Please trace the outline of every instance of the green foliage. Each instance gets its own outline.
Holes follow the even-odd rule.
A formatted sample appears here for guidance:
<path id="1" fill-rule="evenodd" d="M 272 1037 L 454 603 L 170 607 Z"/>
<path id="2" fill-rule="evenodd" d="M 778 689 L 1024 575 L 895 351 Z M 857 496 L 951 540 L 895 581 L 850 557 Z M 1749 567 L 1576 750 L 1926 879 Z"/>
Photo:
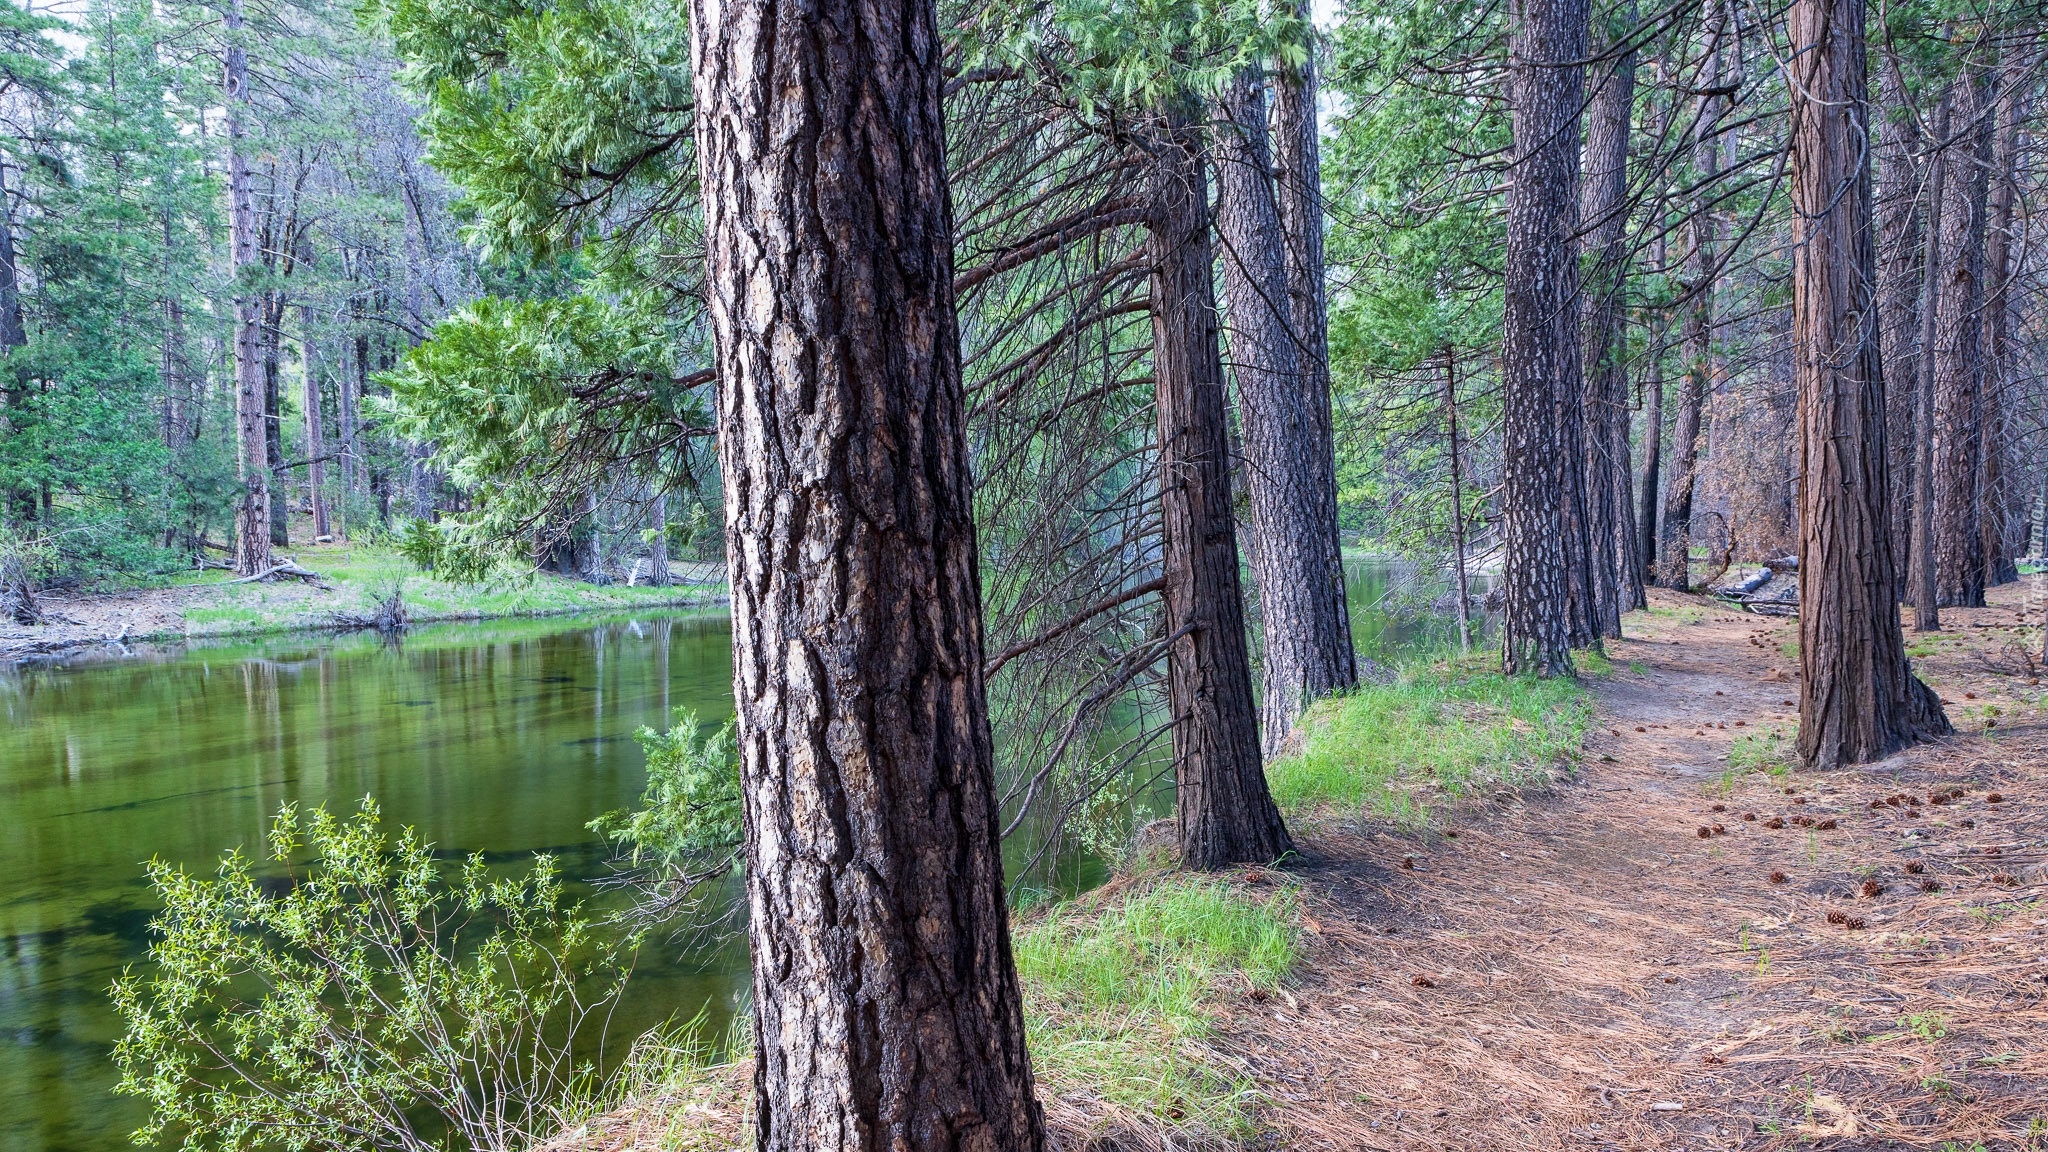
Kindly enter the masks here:
<path id="1" fill-rule="evenodd" d="M 705 736 L 695 713 L 678 708 L 674 726 L 664 733 L 643 726 L 636 735 L 646 755 L 647 780 L 638 809 L 608 813 L 589 825 L 614 844 L 634 871 L 635 904 L 628 918 L 646 925 L 662 923 L 699 910 L 708 883 L 733 875 L 739 866 L 744 834 L 739 754 L 731 721 Z"/>
<path id="2" fill-rule="evenodd" d="M 377 1150 L 510 1147 L 550 1126 L 548 1108 L 589 1072 L 571 1059 L 578 1027 L 617 995 L 626 973 L 619 947 L 594 933 L 582 911 L 564 904 L 561 879 L 547 856 L 522 875 L 495 876 L 479 855 L 451 870 L 409 828 L 393 843 L 383 836 L 375 803 L 367 799 L 352 819 L 285 807 L 271 826 L 264 870 L 239 851 L 224 856 L 212 881 L 157 860 L 148 871 L 162 904 L 147 972 L 125 972 L 112 991 L 128 1032 L 116 1045 L 122 1092 L 148 1098 L 154 1111 L 137 1142 L 182 1137 L 190 1148 Z"/>
<path id="3" fill-rule="evenodd" d="M 1483 656 L 1407 670 L 1393 684 L 1365 686 L 1318 704 L 1303 722 L 1303 751 L 1270 763 L 1266 772 L 1275 800 L 1287 809 L 1327 804 L 1357 808 L 1406 823 L 1422 823 L 1439 804 L 1497 784 L 1518 784 L 1573 764 L 1592 719 L 1592 699 L 1581 684 L 1561 678 L 1506 677 L 1485 669 Z"/>
<path id="4" fill-rule="evenodd" d="M 1275 992 L 1298 958 L 1298 897 L 1291 887 L 1263 899 L 1223 880 L 1173 875 L 1097 910 L 1066 904 L 1016 931 L 1014 947 L 1024 993 L 1032 1061 L 1044 1091 L 1052 1094 L 1079 1091 L 1146 1119 L 1152 1127 L 1239 1136 L 1251 1128 L 1250 1084 L 1204 1048 L 1214 1029 L 1208 1004 L 1229 985 L 1246 983 L 1262 996 Z"/>

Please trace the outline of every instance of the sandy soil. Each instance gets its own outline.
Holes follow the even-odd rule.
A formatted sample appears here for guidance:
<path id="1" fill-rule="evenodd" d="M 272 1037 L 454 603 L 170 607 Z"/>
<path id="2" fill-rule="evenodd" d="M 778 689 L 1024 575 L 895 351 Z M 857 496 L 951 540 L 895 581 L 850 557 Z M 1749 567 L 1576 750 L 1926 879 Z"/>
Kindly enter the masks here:
<path id="1" fill-rule="evenodd" d="M 1290 1003 L 1242 1001 L 1217 1047 L 1238 1057 L 1267 1094 L 1277 1147 L 1364 1149 L 1920 1147 L 2048 1150 L 2048 736 L 2039 676 L 2007 642 L 2041 643 L 2042 592 L 2025 584 L 1996 590 L 1988 609 L 1944 612 L 1944 648 L 1915 662 L 1942 693 L 1960 735 L 1854 771 L 1727 777 L 1725 758 L 1737 737 L 1796 721 L 1796 622 L 1736 614 L 1699 600 L 1652 591 L 1658 608 L 1609 649 L 1617 671 L 1597 686 L 1604 721 L 1579 780 L 1537 796 L 1500 795 L 1429 835 L 1329 826 L 1312 833 L 1305 882 L 1313 944 Z"/>

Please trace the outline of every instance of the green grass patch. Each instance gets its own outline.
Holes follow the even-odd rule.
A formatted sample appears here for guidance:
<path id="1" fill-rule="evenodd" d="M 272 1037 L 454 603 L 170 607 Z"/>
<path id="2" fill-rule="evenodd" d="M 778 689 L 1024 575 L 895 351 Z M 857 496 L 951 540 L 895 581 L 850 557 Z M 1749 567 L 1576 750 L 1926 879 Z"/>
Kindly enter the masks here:
<path id="1" fill-rule="evenodd" d="M 1016 931 L 1014 947 L 1023 987 L 1032 1058 L 1044 1097 L 1078 1091 L 1099 1099 L 1124 1116 L 1163 1129 L 1241 1137 L 1251 1131 L 1250 1083 L 1212 1059 L 1204 1047 L 1215 1026 L 1207 1004 L 1223 991 L 1272 993 L 1297 959 L 1298 894 L 1288 887 L 1262 898 L 1223 880 L 1174 873 L 1139 892 L 1118 896 L 1093 909 L 1083 902 L 1059 906 Z"/>
<path id="2" fill-rule="evenodd" d="M 1410 826 L 1426 822 L 1438 805 L 1499 784 L 1521 784 L 1572 765 L 1593 718 L 1593 701 L 1584 686 L 1571 680 L 1504 676 L 1490 668 L 1493 657 L 1476 656 L 1404 669 L 1393 684 L 1366 686 L 1319 703 L 1304 720 L 1302 752 L 1270 763 L 1266 773 L 1276 801 L 1289 810 L 1323 806 L 1354 807 Z M 1587 675 L 1605 675 L 1612 667 L 1604 658 L 1581 652 L 1574 657 Z"/>

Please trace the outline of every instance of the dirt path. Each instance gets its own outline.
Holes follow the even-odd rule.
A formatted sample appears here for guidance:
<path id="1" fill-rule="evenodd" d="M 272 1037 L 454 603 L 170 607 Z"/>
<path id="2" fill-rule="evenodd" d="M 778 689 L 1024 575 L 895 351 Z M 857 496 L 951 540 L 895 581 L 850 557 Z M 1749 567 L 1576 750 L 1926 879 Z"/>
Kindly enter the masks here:
<path id="1" fill-rule="evenodd" d="M 1631 617 L 1630 638 L 1609 647 L 1617 671 L 1598 686 L 1603 722 L 1579 781 L 1538 796 L 1499 795 L 1435 835 L 1328 826 L 1311 837 L 1316 862 L 1304 871 L 1312 937 L 1302 981 L 1284 1000 L 1243 1001 L 1219 1041 L 1264 1088 L 1282 1147 L 1368 1149 L 1919 1147 L 2048 1149 L 2048 788 L 2048 717 L 2038 676 L 2003 645 L 2024 635 L 2038 649 L 2043 608 L 2025 584 L 1998 590 L 1989 609 L 1944 613 L 1949 632 L 1915 664 L 1941 691 L 1963 735 L 1864 769 L 1829 774 L 1728 772 L 1734 742 L 1796 721 L 1796 623 L 1734 614 L 1689 598 L 1653 592 L 1653 613 Z"/>

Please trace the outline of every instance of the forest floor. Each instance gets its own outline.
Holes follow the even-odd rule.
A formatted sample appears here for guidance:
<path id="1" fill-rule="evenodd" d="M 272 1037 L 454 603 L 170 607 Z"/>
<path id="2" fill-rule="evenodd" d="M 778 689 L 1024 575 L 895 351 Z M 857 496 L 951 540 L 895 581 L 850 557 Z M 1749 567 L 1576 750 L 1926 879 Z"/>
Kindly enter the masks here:
<path id="1" fill-rule="evenodd" d="M 1285 1006 L 1249 998 L 1229 1010 L 1213 1045 L 1236 1056 L 1268 1101 L 1262 1116 L 1279 1147 L 1367 1149 L 1912 1147 L 2048 1150 L 2048 723 L 2038 658 L 2045 601 L 2034 578 L 1993 591 L 1987 609 L 1946 611 L 1939 637 L 1908 636 L 1918 671 L 1940 691 L 1959 734 L 1860 769 L 1818 774 L 1792 770 L 1787 739 L 1797 725 L 1797 622 L 1751 616 L 1659 590 L 1608 651 L 1615 670 L 1594 685 L 1600 715 L 1575 782 L 1532 794 L 1500 794 L 1421 834 L 1329 822 L 1306 831 L 1309 863 L 1300 869 L 1308 940 Z"/>
<path id="2" fill-rule="evenodd" d="M 1284 984 L 1222 978 L 1208 987 L 1210 1025 L 1166 1046 L 1175 1057 L 1222 1070 L 1248 1092 L 1248 1121 L 1232 1136 L 1136 1123 L 1033 1043 L 1049 1117 L 1065 1152 L 1164 1152 L 1169 1149 L 1915 1149 L 2048 1151 L 2048 699 L 2038 658 L 2048 595 L 2034 578 L 1994 591 L 1987 609 L 1944 611 L 1945 632 L 1908 638 L 1917 671 L 1939 690 L 1958 734 L 1866 767 L 1823 774 L 1795 770 L 1789 743 L 1797 724 L 1797 621 L 1744 615 L 1706 599 L 1655 590 L 1591 683 L 1597 718 L 1570 781 L 1528 788 L 1489 787 L 1396 825 L 1363 805 L 1290 814 L 1304 857 L 1288 871 L 1243 868 L 1225 876 L 1245 905 L 1278 908 L 1298 922 L 1298 954 Z M 747 1064 L 701 1068 L 545 1145 L 552 1152 L 616 1152 L 745 1146 Z M 1187 881 L 1137 874 L 1074 903 L 1113 919 L 1127 892 Z"/>
<path id="3" fill-rule="evenodd" d="M 183 574 L 146 587 L 71 592 L 51 591 L 37 596 L 47 623 L 29 627 L 0 619 L 0 663 L 126 642 L 311 629 L 332 626 L 337 614 L 373 615 L 379 601 L 399 591 L 411 622 L 534 616 L 714 603 L 723 591 L 723 566 L 676 561 L 671 570 L 680 582 L 669 587 L 598 585 L 539 572 L 513 573 L 477 584 L 457 584 L 435 579 L 384 544 L 338 542 L 324 545 L 302 544 L 277 552 L 322 577 L 319 585 L 286 577 L 251 583 L 234 582 L 231 573 L 215 570 Z"/>

